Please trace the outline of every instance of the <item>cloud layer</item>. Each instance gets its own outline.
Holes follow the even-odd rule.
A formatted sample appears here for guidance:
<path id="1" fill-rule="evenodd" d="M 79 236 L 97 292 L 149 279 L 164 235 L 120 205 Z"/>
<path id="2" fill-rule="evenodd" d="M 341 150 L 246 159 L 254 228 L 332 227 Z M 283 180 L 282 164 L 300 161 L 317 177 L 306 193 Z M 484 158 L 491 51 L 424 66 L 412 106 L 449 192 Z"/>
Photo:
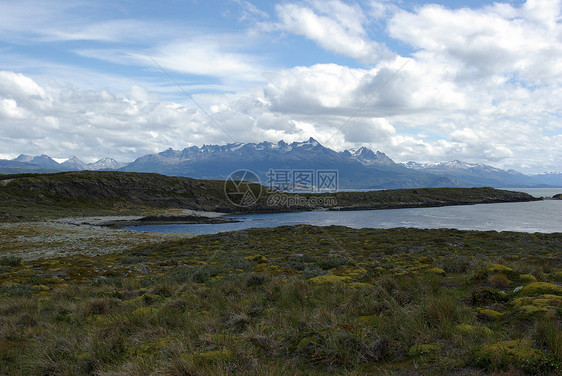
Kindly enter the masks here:
<path id="1" fill-rule="evenodd" d="M 30 57 L 21 52 L 25 44 L 73 43 L 67 52 L 88 63 L 84 66 L 69 65 L 69 70 L 80 69 L 100 78 L 94 87 L 83 81 L 69 83 L 59 70 L 17 69 L 17 63 L 0 72 L 0 152 L 5 155 L 46 153 L 58 158 L 74 154 L 88 161 L 105 156 L 127 161 L 146 153 L 207 143 L 301 140 L 313 136 L 333 149 L 366 146 L 383 151 L 396 160 L 440 161 L 456 159 L 486 163 L 527 172 L 562 171 L 562 102 L 562 34 L 560 1 L 529 0 L 519 7 L 501 2 L 478 8 L 449 8 L 431 3 L 405 10 L 386 2 L 353 3 L 335 0 L 327 1 L 280 2 L 268 13 L 257 3 L 237 1 L 236 29 L 207 32 L 170 21 L 168 31 L 148 32 L 162 21 L 133 19 L 85 20 L 60 29 L 48 24 L 62 15 L 37 8 L 38 27 L 24 30 L 18 22 L 6 22 L 0 31 L 3 40 L 9 32 L 17 35 L 6 56 L 22 58 L 22 67 L 29 67 Z M 319 50 L 301 58 L 307 62 L 316 54 L 324 59 L 313 64 L 291 64 L 275 58 L 306 41 Z M 153 58 L 196 100 L 192 102 L 154 65 Z M 17 6 L 3 4 L 0 9 L 24 20 L 25 16 Z M 110 78 L 126 68 L 135 71 L 135 76 L 124 75 L 121 85 Z M 61 11 L 81 14 L 78 7 Z M 113 68 L 104 72 L 103 65 Z"/>

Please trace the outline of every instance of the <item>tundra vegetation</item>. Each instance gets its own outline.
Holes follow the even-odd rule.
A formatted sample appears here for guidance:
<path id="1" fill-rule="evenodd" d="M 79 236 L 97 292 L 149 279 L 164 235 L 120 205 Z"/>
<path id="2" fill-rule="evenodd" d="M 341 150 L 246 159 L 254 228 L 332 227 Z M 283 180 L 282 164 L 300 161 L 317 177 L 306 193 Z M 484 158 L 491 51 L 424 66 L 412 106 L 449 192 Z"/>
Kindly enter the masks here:
<path id="1" fill-rule="evenodd" d="M 31 252 L 52 222 L 24 222 L 11 216 L 1 224 L 0 265 L 0 375 L 351 375 L 553 375 L 562 374 L 562 234 L 405 229 L 352 229 L 338 226 L 322 227 L 301 225 L 241 231 L 193 237 L 174 235 L 154 237 L 123 231 L 108 230 L 101 236 L 85 226 L 79 228 L 85 235 L 70 236 L 62 240 L 68 252 Z M 54 240 L 46 248 L 63 247 Z M 89 252 L 89 247 L 108 248 Z M 72 209 L 61 209 L 66 216 Z"/>

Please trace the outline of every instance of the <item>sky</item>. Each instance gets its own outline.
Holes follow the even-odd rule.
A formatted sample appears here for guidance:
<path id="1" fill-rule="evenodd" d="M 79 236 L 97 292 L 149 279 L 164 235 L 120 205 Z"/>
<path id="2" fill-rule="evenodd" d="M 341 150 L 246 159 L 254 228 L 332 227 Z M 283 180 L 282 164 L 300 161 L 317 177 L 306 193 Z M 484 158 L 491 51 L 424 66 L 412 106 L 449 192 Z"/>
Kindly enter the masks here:
<path id="1" fill-rule="evenodd" d="M 74 155 L 88 163 L 106 156 L 124 162 L 171 147 L 178 150 L 195 145 L 271 141 L 303 141 L 313 137 L 325 146 L 338 151 L 365 146 L 383 152 L 397 162 L 437 162 L 455 160 L 486 164 L 527 173 L 562 172 L 562 0 L 476 1 L 294 0 L 290 1 L 242 0 L 124 0 L 118 1 L 0 0 L 0 158 L 45 154 L 61 159 Z"/>

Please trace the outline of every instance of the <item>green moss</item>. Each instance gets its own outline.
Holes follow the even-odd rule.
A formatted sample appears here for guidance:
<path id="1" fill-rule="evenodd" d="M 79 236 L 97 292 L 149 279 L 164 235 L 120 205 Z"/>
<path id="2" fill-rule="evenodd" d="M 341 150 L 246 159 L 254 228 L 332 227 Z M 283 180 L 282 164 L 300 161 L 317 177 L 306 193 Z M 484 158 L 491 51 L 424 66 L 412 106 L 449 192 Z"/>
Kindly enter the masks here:
<path id="1" fill-rule="evenodd" d="M 493 334 L 493 331 L 487 327 L 483 326 L 476 326 L 465 324 L 455 325 L 455 330 L 463 334 L 472 334 L 477 333 L 486 335 L 490 335 Z"/>
<path id="2" fill-rule="evenodd" d="M 504 272 L 508 273 L 513 272 L 513 269 L 503 265 L 499 264 L 492 264 L 488 266 L 486 270 L 489 273 L 495 273 Z"/>
<path id="3" fill-rule="evenodd" d="M 145 358 L 154 354 L 160 351 L 171 341 L 169 337 L 162 337 L 155 341 L 142 344 L 134 346 L 128 351 L 138 357 Z"/>
<path id="4" fill-rule="evenodd" d="M 555 306 L 562 306 L 562 296 L 548 294 L 538 296 L 534 297 L 522 297 L 514 299 L 511 304 L 516 308 L 528 305 L 536 306 L 540 307 Z"/>
<path id="5" fill-rule="evenodd" d="M 533 275 L 529 274 L 522 274 L 518 276 L 518 280 L 521 282 L 536 282 L 537 280 Z"/>
<path id="6" fill-rule="evenodd" d="M 244 257 L 244 260 L 251 261 L 255 262 L 259 264 L 268 263 L 268 259 L 264 256 L 259 254 L 255 255 L 249 256 Z"/>
<path id="7" fill-rule="evenodd" d="M 523 369 L 529 373 L 534 374 L 552 374 L 549 372 L 559 367 L 557 362 L 551 362 L 549 358 L 541 351 L 533 347 L 531 341 L 525 340 L 511 340 L 507 341 L 501 341 L 476 348 L 472 353 L 471 359 L 474 364 L 491 369 L 507 369 L 515 367 Z"/>
<path id="8" fill-rule="evenodd" d="M 546 294 L 562 295 L 562 287 L 558 286 L 558 285 L 546 282 L 532 282 L 525 286 L 520 290 L 520 295 L 531 296 Z"/>
<path id="9" fill-rule="evenodd" d="M 148 317 L 154 314 L 158 311 L 158 309 L 153 307 L 141 307 L 136 309 L 131 312 L 131 316 L 137 318 L 143 318 Z"/>
<path id="10" fill-rule="evenodd" d="M 122 318 L 118 316 L 106 315 L 94 315 L 86 317 L 86 323 L 90 323 L 100 327 L 104 327 L 107 328 L 112 326 L 116 323 L 121 321 L 123 319 Z"/>
<path id="11" fill-rule="evenodd" d="M 360 316 L 358 319 L 359 322 L 365 325 L 370 326 L 376 326 L 379 324 L 380 320 L 379 316 L 374 315 L 370 315 L 368 316 Z"/>
<path id="12" fill-rule="evenodd" d="M 429 343 L 425 344 L 420 344 L 412 346 L 409 350 L 408 355 L 412 357 L 420 356 L 424 356 L 436 353 L 442 349 L 442 344 L 438 343 Z"/>
<path id="13" fill-rule="evenodd" d="M 497 311 L 490 309 L 478 309 L 479 317 L 480 317 L 484 319 L 491 320 L 498 320 L 502 318 L 503 314 Z"/>
<path id="14" fill-rule="evenodd" d="M 76 355 L 76 360 L 79 362 L 83 362 L 90 361 L 94 360 L 94 354 L 89 352 L 81 352 Z"/>
<path id="15" fill-rule="evenodd" d="M 298 343 L 296 347 L 297 351 L 304 351 L 307 347 L 311 346 L 315 346 L 319 343 L 319 338 L 315 335 L 310 335 L 301 339 Z"/>
<path id="16" fill-rule="evenodd" d="M 441 276 L 444 276 L 446 274 L 445 270 L 442 269 L 437 267 L 433 267 L 429 269 L 428 272 Z"/>
<path id="17" fill-rule="evenodd" d="M 370 284 L 371 283 L 357 282 L 352 282 L 347 284 L 348 287 L 352 287 L 360 289 L 370 289 L 374 288 L 374 285 Z"/>
<path id="18" fill-rule="evenodd" d="M 256 272 L 273 271 L 278 269 L 278 266 L 273 264 L 263 263 L 259 263 L 254 269 L 255 273 Z"/>
<path id="19" fill-rule="evenodd" d="M 33 284 L 32 289 L 37 292 L 44 291 L 48 291 L 52 289 L 48 286 L 41 284 L 39 285 L 34 285 Z"/>
<path id="20" fill-rule="evenodd" d="M 331 269 L 330 270 L 331 273 L 338 276 L 344 276 L 352 278 L 357 278 L 363 276 L 368 271 L 365 269 L 353 266 L 339 266 L 339 267 Z"/>
<path id="21" fill-rule="evenodd" d="M 347 276 L 341 276 L 333 275 L 325 274 L 327 275 L 322 275 L 307 279 L 309 281 L 316 284 L 337 283 L 342 283 L 351 280 L 351 277 Z"/>
<path id="22" fill-rule="evenodd" d="M 562 282 L 562 271 L 558 271 L 551 274 L 552 279 L 559 282 Z"/>
<path id="23" fill-rule="evenodd" d="M 539 314 L 541 314 L 549 311 L 546 307 L 540 307 L 533 305 L 525 305 L 518 308 L 518 314 L 528 318 L 529 317 L 533 317 Z"/>

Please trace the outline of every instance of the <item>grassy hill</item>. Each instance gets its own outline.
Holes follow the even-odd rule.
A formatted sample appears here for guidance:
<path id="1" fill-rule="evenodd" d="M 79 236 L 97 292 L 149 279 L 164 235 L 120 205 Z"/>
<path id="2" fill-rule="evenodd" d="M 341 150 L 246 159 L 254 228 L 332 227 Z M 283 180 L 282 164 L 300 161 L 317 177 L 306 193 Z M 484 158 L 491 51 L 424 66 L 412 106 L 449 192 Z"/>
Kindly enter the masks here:
<path id="1" fill-rule="evenodd" d="M 265 187 L 250 183 L 247 187 L 258 200 L 249 206 L 237 206 L 231 200 L 237 188 L 231 183 L 225 185 L 224 181 L 200 180 L 182 177 L 173 177 L 149 173 L 81 171 L 50 174 L 33 174 L 5 175 L 0 177 L 0 218 L 29 218 L 35 216 L 94 215 L 108 214 L 108 215 L 137 213 L 161 209 L 186 209 L 225 212 L 269 212 L 303 210 L 323 208 L 343 210 L 435 206 L 482 203 L 525 201 L 534 200 L 532 196 L 519 192 L 511 192 L 489 188 L 451 188 L 405 189 L 364 192 L 346 192 L 315 194 L 292 194 L 267 191 Z"/>

